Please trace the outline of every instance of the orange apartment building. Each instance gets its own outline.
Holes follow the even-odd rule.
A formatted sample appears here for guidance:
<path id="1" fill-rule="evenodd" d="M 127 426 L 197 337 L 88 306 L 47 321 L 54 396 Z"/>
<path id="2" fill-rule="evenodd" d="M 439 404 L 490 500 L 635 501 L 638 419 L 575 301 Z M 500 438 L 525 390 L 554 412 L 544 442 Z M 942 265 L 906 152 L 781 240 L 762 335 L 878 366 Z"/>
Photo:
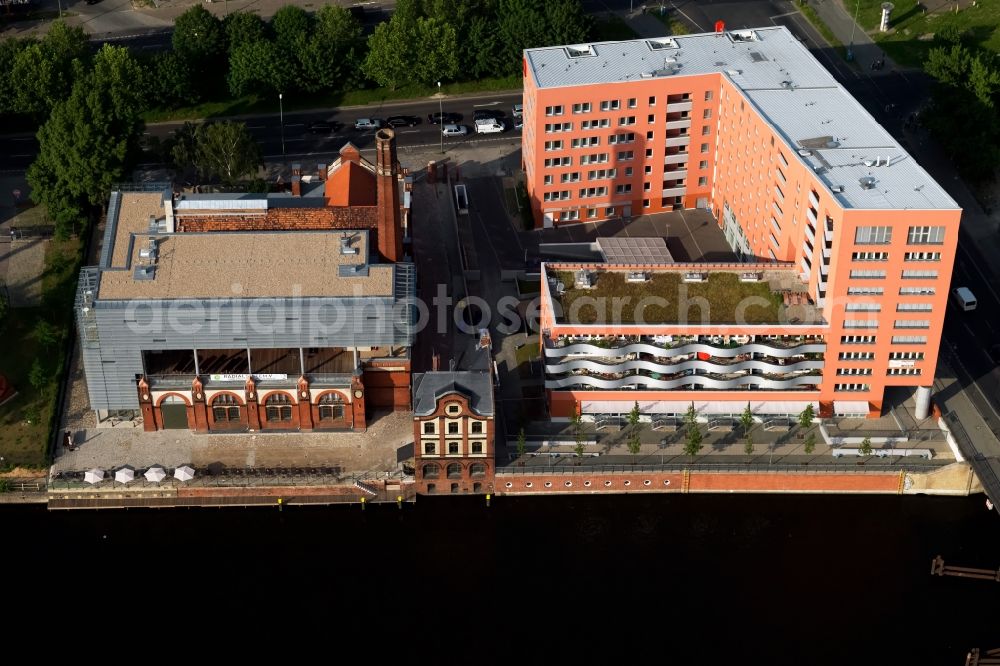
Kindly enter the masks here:
<path id="1" fill-rule="evenodd" d="M 539 227 L 690 208 L 712 210 L 740 265 L 679 265 L 668 258 L 646 265 L 547 265 L 543 289 L 543 342 L 552 415 L 568 416 L 575 405 L 593 415 L 625 413 L 637 399 L 647 414 L 671 414 L 694 401 L 703 413 L 739 413 L 749 401 L 758 413 L 795 414 L 809 402 L 824 415 L 879 414 L 887 386 L 917 387 L 917 412 L 927 413 L 944 319 L 961 214 L 959 206 L 784 27 L 533 49 L 525 52 L 523 158 L 533 210 Z M 614 283 L 640 285 L 667 299 L 698 289 L 712 313 L 665 311 L 642 327 L 618 319 L 590 323 L 557 311 L 578 290 L 614 294 Z M 716 302 L 718 294 L 740 295 L 741 289 L 773 304 L 746 323 Z M 810 317 L 790 316 L 798 307 Z"/>

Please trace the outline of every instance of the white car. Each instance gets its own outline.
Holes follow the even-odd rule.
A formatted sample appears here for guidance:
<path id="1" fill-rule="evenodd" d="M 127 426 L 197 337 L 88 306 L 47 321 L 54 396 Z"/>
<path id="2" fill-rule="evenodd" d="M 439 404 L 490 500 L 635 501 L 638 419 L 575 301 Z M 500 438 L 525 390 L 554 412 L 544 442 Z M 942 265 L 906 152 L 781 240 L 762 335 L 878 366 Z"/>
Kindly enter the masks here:
<path id="1" fill-rule="evenodd" d="M 354 127 L 358 130 L 378 130 L 383 124 L 381 120 L 377 118 L 360 118 L 356 120 Z"/>
<path id="2" fill-rule="evenodd" d="M 443 126 L 442 133 L 445 136 L 463 136 L 468 133 L 468 129 L 462 125 L 448 124 Z"/>
<path id="3" fill-rule="evenodd" d="M 512 110 L 512 114 L 515 119 L 520 119 L 523 114 L 523 104 L 518 103 L 513 105 Z"/>

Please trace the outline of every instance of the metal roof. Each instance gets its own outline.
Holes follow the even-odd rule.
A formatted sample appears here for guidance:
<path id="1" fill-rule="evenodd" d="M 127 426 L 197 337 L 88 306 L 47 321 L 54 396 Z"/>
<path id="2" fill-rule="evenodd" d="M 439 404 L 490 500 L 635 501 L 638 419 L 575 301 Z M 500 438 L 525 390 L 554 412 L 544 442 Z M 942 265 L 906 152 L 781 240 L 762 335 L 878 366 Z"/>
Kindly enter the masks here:
<path id="1" fill-rule="evenodd" d="M 785 141 L 791 153 L 785 157 L 804 161 L 842 207 L 857 209 L 959 209 L 958 204 L 916 162 L 888 132 L 855 100 L 784 26 L 747 30 L 531 49 L 524 51 L 530 73 L 540 89 L 644 81 L 654 88 L 662 79 L 709 74 L 727 77 Z M 800 142 L 830 136 L 830 147 L 804 149 Z M 862 187 L 861 178 L 875 178 L 874 187 Z"/>
<path id="2" fill-rule="evenodd" d="M 596 242 L 606 262 L 618 264 L 669 264 L 674 262 L 663 238 L 657 237 L 628 238 L 620 237 L 599 237 Z"/>
<path id="3" fill-rule="evenodd" d="M 414 375 L 413 380 L 413 410 L 415 415 L 424 416 L 432 413 L 437 407 L 438 399 L 452 393 L 458 393 L 468 398 L 471 409 L 477 414 L 483 416 L 492 416 L 494 412 L 491 378 L 489 371 L 437 371 Z"/>

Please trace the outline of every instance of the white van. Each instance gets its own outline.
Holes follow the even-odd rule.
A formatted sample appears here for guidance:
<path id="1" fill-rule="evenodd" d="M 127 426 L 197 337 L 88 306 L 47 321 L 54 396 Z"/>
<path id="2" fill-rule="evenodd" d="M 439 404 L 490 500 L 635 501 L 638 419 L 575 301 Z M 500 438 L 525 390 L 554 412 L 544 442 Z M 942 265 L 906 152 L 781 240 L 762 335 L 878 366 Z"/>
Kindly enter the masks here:
<path id="1" fill-rule="evenodd" d="M 952 298 L 954 303 L 961 309 L 965 311 L 972 311 L 976 309 L 977 301 L 973 293 L 967 287 L 959 287 L 952 290 Z"/>
<path id="2" fill-rule="evenodd" d="M 481 119 L 475 121 L 475 129 L 477 134 L 501 133 L 506 130 L 502 122 L 496 119 Z"/>

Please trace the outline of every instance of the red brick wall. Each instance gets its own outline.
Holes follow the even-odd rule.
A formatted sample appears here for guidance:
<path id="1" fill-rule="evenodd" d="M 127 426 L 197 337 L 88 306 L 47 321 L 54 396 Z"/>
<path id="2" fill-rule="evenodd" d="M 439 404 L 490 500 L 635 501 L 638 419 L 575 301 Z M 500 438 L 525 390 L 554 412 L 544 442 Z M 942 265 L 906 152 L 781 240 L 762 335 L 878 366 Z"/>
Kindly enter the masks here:
<path id="1" fill-rule="evenodd" d="M 466 398 L 458 393 L 450 393 L 440 398 L 434 412 L 429 415 L 414 417 L 415 490 L 419 494 L 452 494 L 452 483 L 457 485 L 455 492 L 459 494 L 472 493 L 495 493 L 494 482 L 495 467 L 494 456 L 494 419 L 486 419 L 472 411 Z M 470 435 L 471 421 L 466 419 L 460 445 L 463 456 L 445 456 L 447 436 L 439 421 L 437 432 L 438 456 L 423 457 L 422 438 L 424 423 L 428 421 L 437 421 L 441 418 L 466 418 L 484 421 L 484 434 Z M 485 456 L 470 456 L 470 438 L 484 441 Z M 427 463 L 439 465 L 439 478 L 424 478 L 424 467 Z M 461 465 L 461 478 L 448 479 L 447 470 L 449 464 Z M 471 464 L 485 464 L 485 475 L 472 477 Z M 462 408 L 458 415 L 446 414 L 446 404 L 459 403 Z"/>
<path id="2" fill-rule="evenodd" d="M 374 407 L 392 408 L 397 411 L 410 410 L 410 389 L 411 375 L 408 370 L 398 371 L 366 370 L 363 375 L 363 379 L 369 404 Z"/>

